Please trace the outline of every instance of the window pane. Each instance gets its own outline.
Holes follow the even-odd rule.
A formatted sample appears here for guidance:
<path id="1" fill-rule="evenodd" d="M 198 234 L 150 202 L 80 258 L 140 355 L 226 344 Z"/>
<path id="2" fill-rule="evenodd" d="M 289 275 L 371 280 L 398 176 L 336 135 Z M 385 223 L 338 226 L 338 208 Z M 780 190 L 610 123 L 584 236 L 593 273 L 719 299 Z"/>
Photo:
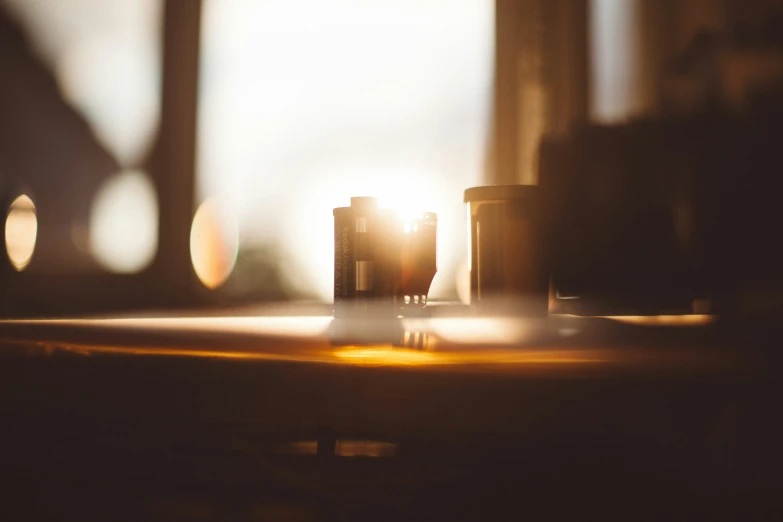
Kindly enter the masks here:
<path id="1" fill-rule="evenodd" d="M 371 195 L 392 206 L 439 212 L 439 271 L 431 293 L 453 296 L 456 266 L 465 256 L 463 189 L 480 181 L 483 166 L 492 84 L 494 5 L 491 0 L 206 0 L 204 16 L 199 117 L 198 199 L 216 198 L 237 213 L 241 253 L 273 250 L 287 279 L 327 300 L 331 299 L 333 233 L 332 207 L 348 205 L 350 196 Z"/>

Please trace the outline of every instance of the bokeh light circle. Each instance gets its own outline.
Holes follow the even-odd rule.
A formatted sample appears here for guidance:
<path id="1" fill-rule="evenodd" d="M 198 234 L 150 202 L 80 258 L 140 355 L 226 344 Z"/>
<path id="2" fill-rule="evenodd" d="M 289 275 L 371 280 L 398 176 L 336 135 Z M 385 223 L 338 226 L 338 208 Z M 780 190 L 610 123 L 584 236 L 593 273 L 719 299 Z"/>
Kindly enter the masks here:
<path id="1" fill-rule="evenodd" d="M 200 205 L 196 212 L 192 223 L 190 239 L 190 247 L 191 259 L 194 270 L 200 281 L 209 289 L 214 289 L 223 284 L 233 271 L 237 258 L 239 245 L 237 220 L 227 205 L 224 205 L 213 199 L 209 199 Z"/>
<path id="2" fill-rule="evenodd" d="M 20 195 L 10 204 L 5 224 L 5 238 L 6 250 L 9 260 L 14 268 L 19 271 L 25 269 L 31 261 L 36 246 L 38 224 L 35 204 L 28 195 Z"/>
<path id="3" fill-rule="evenodd" d="M 156 191 L 148 176 L 143 171 L 129 170 L 109 178 L 102 184 L 95 196 L 91 210 L 89 229 L 90 249 L 95 259 L 107 270 L 117 273 L 136 273 L 147 267 L 152 261 L 157 251 L 159 214 Z"/>

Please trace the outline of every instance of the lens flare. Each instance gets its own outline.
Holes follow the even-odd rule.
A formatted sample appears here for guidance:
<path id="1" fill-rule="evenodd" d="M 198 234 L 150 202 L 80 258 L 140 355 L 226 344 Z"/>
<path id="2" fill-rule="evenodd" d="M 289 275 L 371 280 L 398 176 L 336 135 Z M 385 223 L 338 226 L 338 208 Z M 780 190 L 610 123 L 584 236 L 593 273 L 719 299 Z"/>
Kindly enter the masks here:
<path id="1" fill-rule="evenodd" d="M 444 259 L 443 252 L 464 251 L 461 244 L 453 244 L 457 237 L 465 237 L 460 231 L 449 225 L 456 221 L 462 224 L 459 194 L 459 188 L 436 172 L 423 169 L 398 170 L 378 168 L 374 169 L 328 169 L 320 172 L 313 181 L 297 191 L 290 204 L 290 213 L 286 214 L 280 224 L 285 232 L 284 246 L 287 254 L 298 262 L 284 267 L 290 280 L 309 290 L 313 290 L 325 301 L 330 301 L 333 295 L 334 257 L 334 231 L 333 208 L 347 205 L 351 196 L 365 196 L 376 197 L 381 208 L 394 210 L 401 219 L 403 231 L 413 232 L 415 224 L 412 220 L 421 218 L 423 212 L 435 212 L 438 216 L 437 259 Z M 431 287 L 436 287 L 438 278 L 436 274 Z M 457 202 L 456 209 L 449 204 L 450 200 Z"/>

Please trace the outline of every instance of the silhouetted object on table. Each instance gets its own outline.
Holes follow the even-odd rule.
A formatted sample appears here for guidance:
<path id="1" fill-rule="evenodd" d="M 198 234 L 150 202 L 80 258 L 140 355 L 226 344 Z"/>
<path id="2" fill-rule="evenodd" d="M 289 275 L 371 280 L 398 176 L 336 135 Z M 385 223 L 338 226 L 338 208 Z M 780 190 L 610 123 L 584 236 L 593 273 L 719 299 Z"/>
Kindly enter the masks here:
<path id="1" fill-rule="evenodd" d="M 730 315 L 780 312 L 779 296 L 783 295 L 783 250 L 779 246 L 783 217 L 778 209 L 783 183 L 781 179 L 783 128 L 783 49 L 773 39 L 760 54 L 743 40 L 698 39 L 701 55 L 706 41 L 714 43 L 713 51 L 727 59 L 714 61 L 726 66 L 716 74 L 724 78 L 723 89 L 711 90 L 704 99 L 670 107 L 671 113 L 659 118 L 636 121 L 625 125 L 584 127 L 567 138 L 545 142 L 541 149 L 540 178 L 546 197 L 546 233 L 552 247 L 552 266 L 554 286 L 561 297 L 580 298 L 560 305 L 581 313 L 657 313 L 693 311 L 692 303 L 711 303 L 709 310 Z M 759 54 L 766 64 L 748 73 L 745 67 Z M 697 67 L 695 77 L 705 68 Z"/>
<path id="2" fill-rule="evenodd" d="M 469 243 L 471 304 L 479 305 L 483 312 L 520 314 L 534 316 L 547 316 L 549 277 L 545 261 L 544 244 L 540 216 L 538 187 L 530 185 L 507 185 L 476 187 L 465 190 L 464 200 L 468 204 L 470 245 Z"/>
<path id="3" fill-rule="evenodd" d="M 437 218 L 434 213 L 421 213 L 415 216 L 398 216 L 394 210 L 379 208 L 376 198 L 354 197 L 351 201 L 351 206 L 334 209 L 335 230 L 334 287 L 335 316 L 348 316 L 358 313 L 378 313 L 395 317 L 400 311 L 412 313 L 425 307 L 429 288 L 436 271 L 436 236 Z"/>

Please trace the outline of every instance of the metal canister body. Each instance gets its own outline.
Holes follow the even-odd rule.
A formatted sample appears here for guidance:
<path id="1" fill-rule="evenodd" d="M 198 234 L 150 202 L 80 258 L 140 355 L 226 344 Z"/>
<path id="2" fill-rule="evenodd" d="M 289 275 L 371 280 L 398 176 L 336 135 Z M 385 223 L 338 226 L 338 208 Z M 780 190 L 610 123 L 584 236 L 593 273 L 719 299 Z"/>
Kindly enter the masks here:
<path id="1" fill-rule="evenodd" d="M 385 250 L 394 248 L 394 243 L 399 242 L 393 233 L 384 244 L 379 239 L 387 235 L 390 227 L 388 213 L 380 211 L 375 198 L 352 198 L 350 207 L 335 208 L 333 213 L 335 228 L 334 290 L 335 314 L 355 312 L 371 303 L 375 307 L 392 305 L 394 293 L 390 287 L 389 275 L 398 271 L 393 265 L 395 258 L 385 254 Z"/>
<path id="2" fill-rule="evenodd" d="M 422 308 L 426 305 L 429 288 L 437 269 L 436 263 L 437 235 L 437 217 L 435 213 L 426 212 L 418 215 L 412 219 L 402 220 L 402 227 L 400 289 L 403 307 L 412 309 Z"/>
<path id="3" fill-rule="evenodd" d="M 509 312 L 528 316 L 545 316 L 548 311 L 548 298 L 549 276 L 546 265 L 543 234 L 539 209 L 538 187 L 526 185 L 476 187 L 466 190 L 464 199 L 468 206 L 469 232 L 469 250 L 471 286 L 471 304 L 477 305 L 483 310 L 495 313 Z"/>
<path id="4" fill-rule="evenodd" d="M 423 308 L 426 304 L 429 287 L 436 270 L 436 233 L 437 221 L 435 213 L 422 213 L 410 219 L 401 219 L 394 211 L 380 208 L 375 198 L 351 198 L 351 207 L 334 208 L 335 239 L 334 260 L 334 300 L 336 316 L 377 312 L 381 314 L 395 314 L 408 308 Z"/>

